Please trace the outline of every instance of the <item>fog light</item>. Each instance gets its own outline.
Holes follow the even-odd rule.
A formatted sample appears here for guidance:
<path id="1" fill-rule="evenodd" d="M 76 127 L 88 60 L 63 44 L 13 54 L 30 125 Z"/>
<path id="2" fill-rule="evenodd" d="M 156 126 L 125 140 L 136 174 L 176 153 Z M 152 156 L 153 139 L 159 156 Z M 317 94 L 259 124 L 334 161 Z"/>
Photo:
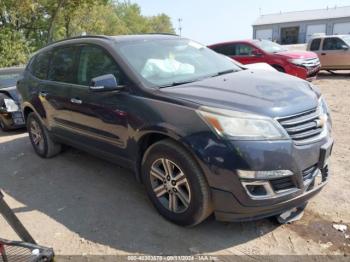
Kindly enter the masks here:
<path id="1" fill-rule="evenodd" d="M 292 174 L 294 173 L 289 170 L 281 170 L 261 171 L 251 171 L 239 170 L 237 171 L 240 178 L 247 179 L 268 179 L 279 178 L 294 175 Z"/>

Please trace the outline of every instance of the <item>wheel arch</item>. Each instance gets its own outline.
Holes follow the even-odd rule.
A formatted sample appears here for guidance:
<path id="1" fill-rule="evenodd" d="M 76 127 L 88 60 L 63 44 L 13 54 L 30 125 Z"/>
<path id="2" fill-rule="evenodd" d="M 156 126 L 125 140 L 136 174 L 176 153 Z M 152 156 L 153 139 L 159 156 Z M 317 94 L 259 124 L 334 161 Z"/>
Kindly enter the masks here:
<path id="1" fill-rule="evenodd" d="M 283 66 L 279 64 L 272 64 L 271 66 L 276 69 L 276 70 L 280 72 L 284 72 L 285 74 L 286 71 L 284 67 L 285 66 Z"/>
<path id="2" fill-rule="evenodd" d="M 202 167 L 199 162 L 199 160 L 195 153 L 192 149 L 190 144 L 180 135 L 172 132 L 158 131 L 150 131 L 145 133 L 138 139 L 137 144 L 137 153 L 138 151 L 136 162 L 136 179 L 142 184 L 142 179 L 141 168 L 143 157 L 148 148 L 155 143 L 165 139 L 169 139 L 173 141 L 185 149 L 194 159 L 197 163 L 200 169 L 203 171 Z"/>
<path id="3" fill-rule="evenodd" d="M 29 106 L 27 105 L 23 107 L 23 115 L 24 117 L 26 123 L 27 121 L 28 115 L 33 112 L 36 112 Z"/>

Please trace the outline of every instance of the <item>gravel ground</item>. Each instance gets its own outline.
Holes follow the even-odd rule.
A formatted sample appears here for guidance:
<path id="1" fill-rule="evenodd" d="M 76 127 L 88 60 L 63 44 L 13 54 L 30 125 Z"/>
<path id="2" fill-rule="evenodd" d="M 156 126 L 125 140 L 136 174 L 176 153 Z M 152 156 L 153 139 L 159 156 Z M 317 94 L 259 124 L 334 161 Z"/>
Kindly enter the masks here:
<path id="1" fill-rule="evenodd" d="M 70 149 L 53 159 L 43 160 L 35 155 L 24 131 L 4 133 L 0 133 L 0 187 L 4 189 L 7 201 L 35 238 L 40 244 L 53 247 L 57 255 L 141 254 L 158 255 L 164 254 L 189 255 L 195 254 L 248 255 L 252 258 L 257 255 L 312 254 L 329 254 L 350 255 L 350 239 L 345 237 L 350 233 L 350 229 L 344 233 L 334 230 L 333 224 L 338 223 L 350 226 L 350 97 L 350 76 L 333 76 L 325 74 L 313 83 L 320 87 L 328 102 L 333 114 L 335 146 L 331 160 L 332 177 L 326 188 L 309 203 L 303 219 L 292 224 L 280 226 L 270 219 L 241 223 L 223 223 L 210 219 L 195 228 L 182 228 L 168 222 L 158 215 L 147 198 L 143 186 L 138 184 L 130 172 L 77 150 Z M 0 237 L 13 239 L 17 237 L 0 217 Z"/>

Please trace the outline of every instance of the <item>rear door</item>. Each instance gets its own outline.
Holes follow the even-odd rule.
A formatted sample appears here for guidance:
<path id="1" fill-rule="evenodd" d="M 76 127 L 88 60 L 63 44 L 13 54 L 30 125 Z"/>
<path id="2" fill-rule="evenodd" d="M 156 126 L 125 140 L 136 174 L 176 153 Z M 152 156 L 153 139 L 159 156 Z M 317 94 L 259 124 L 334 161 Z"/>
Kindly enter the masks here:
<path id="1" fill-rule="evenodd" d="M 322 49 L 320 53 L 320 59 L 322 67 L 322 68 L 327 69 L 344 69 L 349 68 L 350 64 L 350 57 L 349 46 L 340 38 L 338 37 L 328 37 L 323 39 Z M 349 49 L 343 49 L 346 45 Z"/>
<path id="2" fill-rule="evenodd" d="M 92 79 L 106 74 L 113 74 L 116 78 L 119 85 L 123 85 L 125 77 L 112 57 L 104 48 L 97 45 L 81 45 L 79 50 L 80 56 L 78 64 L 77 77 L 77 84 L 71 90 L 71 96 L 70 100 L 72 109 L 71 112 L 71 122 L 75 132 L 79 137 L 79 143 L 83 146 L 91 147 L 101 152 L 108 153 L 114 156 L 121 157 L 127 157 L 125 149 L 127 145 L 128 135 L 127 109 L 128 91 L 120 91 L 92 92 L 89 88 Z"/>
<path id="3" fill-rule="evenodd" d="M 69 119 L 70 102 L 69 104 L 70 90 L 71 86 L 76 82 L 75 74 L 76 62 L 76 47 L 72 46 L 62 46 L 54 49 L 50 51 L 50 59 L 49 68 L 47 72 L 47 77 L 39 83 L 39 94 L 38 96 L 45 113 L 45 119 L 49 128 L 51 128 L 53 132 L 64 133 L 67 131 L 67 126 Z M 42 67 L 46 64 L 37 65 Z M 45 71 L 43 67 L 41 71 Z"/>

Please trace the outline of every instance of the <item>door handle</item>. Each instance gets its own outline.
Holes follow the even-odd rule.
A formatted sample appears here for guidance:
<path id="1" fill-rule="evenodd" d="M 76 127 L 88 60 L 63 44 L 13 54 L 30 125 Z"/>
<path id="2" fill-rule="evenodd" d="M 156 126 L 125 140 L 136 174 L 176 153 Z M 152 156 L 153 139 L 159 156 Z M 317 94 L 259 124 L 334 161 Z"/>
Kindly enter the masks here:
<path id="1" fill-rule="evenodd" d="M 71 103 L 78 104 L 82 104 L 82 100 L 81 100 L 77 98 L 72 98 L 70 99 Z"/>
<path id="2" fill-rule="evenodd" d="M 326 55 L 326 53 L 321 53 L 322 56 Z"/>
<path id="3" fill-rule="evenodd" d="M 46 97 L 48 94 L 48 92 L 44 91 L 40 91 L 39 94 L 39 96 L 44 97 Z"/>

